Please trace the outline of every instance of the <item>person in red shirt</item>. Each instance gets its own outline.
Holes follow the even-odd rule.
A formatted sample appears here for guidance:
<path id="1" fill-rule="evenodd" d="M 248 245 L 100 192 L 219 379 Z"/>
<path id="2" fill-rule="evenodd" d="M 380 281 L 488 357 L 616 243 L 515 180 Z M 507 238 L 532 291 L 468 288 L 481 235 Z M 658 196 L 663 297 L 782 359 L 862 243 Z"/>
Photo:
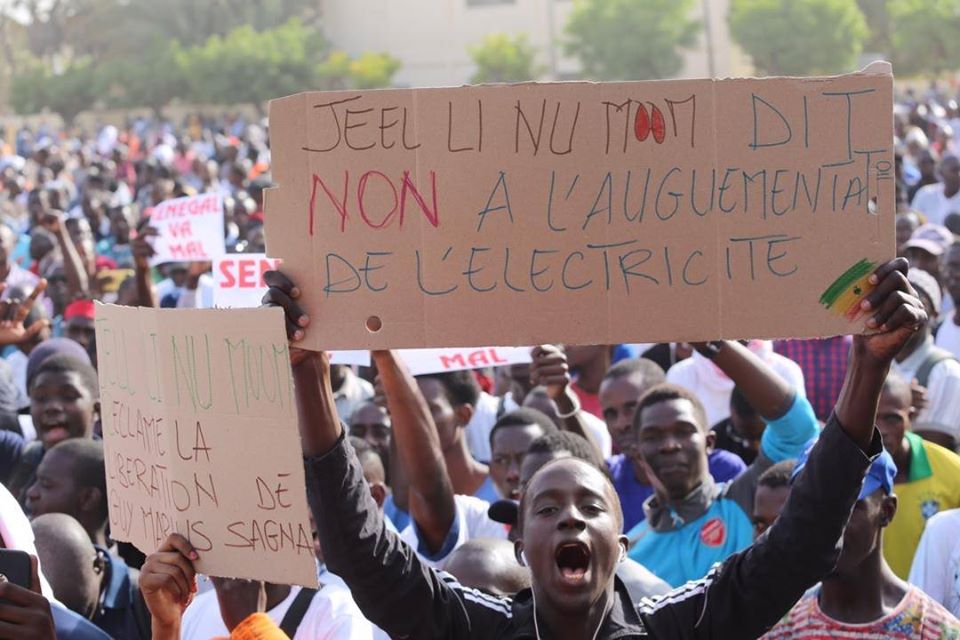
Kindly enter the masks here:
<path id="1" fill-rule="evenodd" d="M 612 363 L 612 347 L 607 345 L 575 346 L 569 345 L 565 348 L 567 359 L 575 381 L 570 386 L 578 398 L 583 410 L 599 418 L 603 419 L 603 411 L 599 396 L 600 387 L 606 373 Z"/>

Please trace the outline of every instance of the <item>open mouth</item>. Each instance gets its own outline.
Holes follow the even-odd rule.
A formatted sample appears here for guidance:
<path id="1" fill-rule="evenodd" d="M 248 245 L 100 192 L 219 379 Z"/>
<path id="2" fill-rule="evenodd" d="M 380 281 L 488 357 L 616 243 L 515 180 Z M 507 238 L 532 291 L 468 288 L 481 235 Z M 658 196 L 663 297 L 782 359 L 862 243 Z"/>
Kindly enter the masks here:
<path id="1" fill-rule="evenodd" d="M 557 549 L 555 555 L 556 563 L 564 582 L 573 585 L 578 585 L 585 582 L 590 563 L 590 552 L 587 546 L 580 542 L 573 542 L 560 545 Z"/>
<path id="2" fill-rule="evenodd" d="M 69 436 L 69 431 L 65 426 L 57 424 L 57 425 L 44 426 L 41 430 L 41 434 L 44 441 L 51 443 L 59 442 L 68 438 Z"/>

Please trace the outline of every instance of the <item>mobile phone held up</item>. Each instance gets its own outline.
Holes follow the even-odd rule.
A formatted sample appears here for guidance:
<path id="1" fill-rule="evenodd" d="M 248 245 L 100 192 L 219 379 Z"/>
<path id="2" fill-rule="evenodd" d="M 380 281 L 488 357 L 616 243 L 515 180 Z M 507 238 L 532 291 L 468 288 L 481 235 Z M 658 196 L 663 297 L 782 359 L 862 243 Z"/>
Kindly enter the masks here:
<path id="1" fill-rule="evenodd" d="M 27 589 L 31 589 L 32 576 L 30 556 L 25 552 L 16 550 L 4 549 L 0 549 L 0 572 L 6 580 L 19 586 Z"/>

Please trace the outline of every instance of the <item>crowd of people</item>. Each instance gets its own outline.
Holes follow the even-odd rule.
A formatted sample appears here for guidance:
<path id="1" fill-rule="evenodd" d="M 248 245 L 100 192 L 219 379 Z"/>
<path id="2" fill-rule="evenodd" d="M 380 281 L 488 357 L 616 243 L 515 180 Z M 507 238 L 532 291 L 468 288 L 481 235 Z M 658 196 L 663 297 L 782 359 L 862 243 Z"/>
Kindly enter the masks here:
<path id="1" fill-rule="evenodd" d="M 285 309 L 310 504 L 320 589 L 196 575 L 197 550 L 177 534 L 148 556 L 111 538 L 97 376 L 94 300 L 144 307 L 211 307 L 213 284 L 209 263 L 169 263 L 151 268 L 151 208 L 172 197 L 221 192 L 229 252 L 264 252 L 263 191 L 271 182 L 266 124 L 232 116 L 190 119 L 181 124 L 142 119 L 89 132 L 21 128 L 0 160 L 0 348 L 0 549 L 24 551 L 33 559 L 29 586 L 0 575 L 0 638 L 288 638 L 303 639 L 426 638 L 960 638 L 960 234 L 960 163 L 952 134 L 960 125 L 960 107 L 939 95 L 906 96 L 897 109 L 897 259 L 877 268 L 873 291 L 861 304 L 870 334 L 811 340 L 534 347 L 529 364 L 411 376 L 395 352 L 373 352 L 371 368 L 330 365 L 326 355 L 296 348 L 313 326 L 297 305 L 298 288 L 280 272 L 270 272 L 264 303 Z"/>

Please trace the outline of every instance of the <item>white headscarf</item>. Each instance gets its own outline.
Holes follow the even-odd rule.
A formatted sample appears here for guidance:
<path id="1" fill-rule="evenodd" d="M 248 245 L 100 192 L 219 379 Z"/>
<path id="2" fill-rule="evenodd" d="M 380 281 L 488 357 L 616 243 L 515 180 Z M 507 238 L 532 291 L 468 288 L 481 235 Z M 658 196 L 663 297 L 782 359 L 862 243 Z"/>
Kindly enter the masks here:
<path id="1" fill-rule="evenodd" d="M 38 558 L 33 530 L 28 519 L 14 496 L 8 491 L 6 487 L 0 484 L 0 537 L 5 548 L 25 552 Z M 39 577 L 42 594 L 51 602 L 56 602 L 53 591 L 38 564 Z"/>

